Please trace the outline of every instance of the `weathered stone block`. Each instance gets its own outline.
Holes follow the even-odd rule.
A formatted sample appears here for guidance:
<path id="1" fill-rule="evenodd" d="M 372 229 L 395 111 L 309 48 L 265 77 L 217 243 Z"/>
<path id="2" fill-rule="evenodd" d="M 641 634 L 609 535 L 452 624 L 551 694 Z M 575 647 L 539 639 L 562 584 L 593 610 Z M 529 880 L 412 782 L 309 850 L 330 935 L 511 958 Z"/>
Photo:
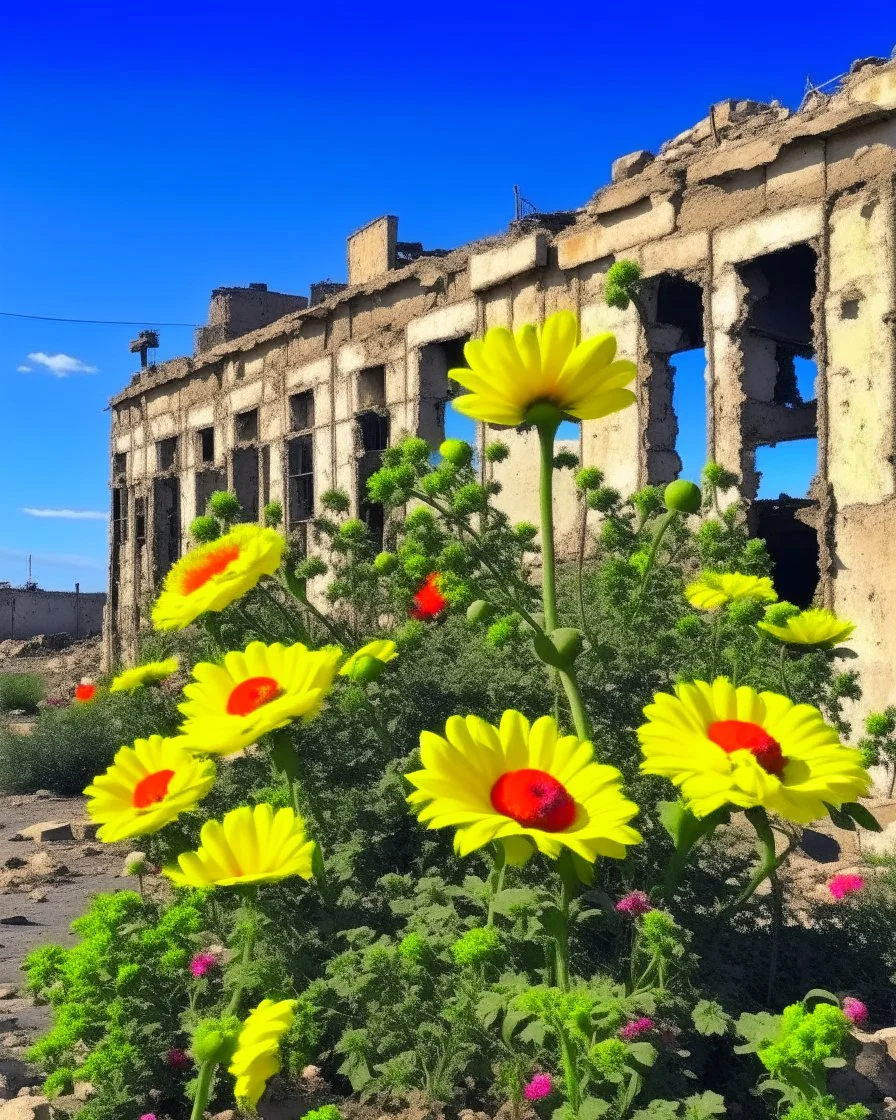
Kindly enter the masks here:
<path id="1" fill-rule="evenodd" d="M 707 261 L 709 252 L 709 234 L 705 231 L 698 231 L 688 234 L 671 236 L 645 245 L 640 250 L 640 261 L 644 274 L 648 276 L 668 271 L 687 271 L 698 267 Z"/>
<path id="2" fill-rule="evenodd" d="M 618 158 L 612 162 L 611 178 L 614 183 L 633 177 L 645 169 L 655 158 L 654 154 L 646 150 L 638 150 Z"/>
<path id="3" fill-rule="evenodd" d="M 464 334 L 471 334 L 476 330 L 477 308 L 475 300 L 465 300 L 463 302 L 439 308 L 422 317 L 412 320 L 407 327 L 407 341 L 409 347 L 414 348 L 436 341 L 452 339 Z"/>
<path id="4" fill-rule="evenodd" d="M 496 286 L 513 277 L 545 265 L 547 260 L 547 236 L 542 230 L 513 243 L 471 256 L 469 263 L 470 286 L 472 291 L 479 291 Z"/>
<path id="5" fill-rule="evenodd" d="M 761 217 L 730 229 L 719 230 L 714 235 L 714 255 L 719 261 L 736 262 L 748 260 L 791 245 L 811 240 L 821 234 L 824 208 L 819 204 L 794 207 L 765 217 Z"/>
<path id="6" fill-rule="evenodd" d="M 57 842 L 65 842 L 72 841 L 74 837 L 71 824 L 67 822 L 49 821 L 35 824 L 22 829 L 19 835 L 28 839 L 33 839 L 36 843 Z"/>
<path id="7" fill-rule="evenodd" d="M 571 269 L 577 266 L 666 235 L 675 230 L 676 210 L 669 198 L 660 197 L 651 199 L 603 216 L 593 225 L 568 234 L 558 239 L 557 244 L 559 265 L 561 269 Z"/>

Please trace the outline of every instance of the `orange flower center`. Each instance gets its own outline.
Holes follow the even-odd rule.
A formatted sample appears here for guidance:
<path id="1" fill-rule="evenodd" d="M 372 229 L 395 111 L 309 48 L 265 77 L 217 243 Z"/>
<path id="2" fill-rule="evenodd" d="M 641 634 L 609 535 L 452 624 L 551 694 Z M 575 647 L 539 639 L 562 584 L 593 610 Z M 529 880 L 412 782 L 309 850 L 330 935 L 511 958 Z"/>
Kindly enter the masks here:
<path id="1" fill-rule="evenodd" d="M 183 594 L 187 595 L 191 594 L 203 586 L 211 579 L 222 572 L 240 556 L 239 546 L 232 544 L 226 544 L 205 554 L 200 561 L 187 570 L 183 575 L 181 589 Z"/>
<path id="2" fill-rule="evenodd" d="M 246 716 L 275 699 L 282 691 L 279 684 L 275 679 L 268 677 L 253 677 L 240 682 L 230 693 L 227 704 L 228 715 Z"/>
<path id="3" fill-rule="evenodd" d="M 527 828 L 535 828 L 548 832 L 560 832 L 569 827 L 575 816 L 575 803 L 563 785 L 548 773 L 538 769 L 523 769 L 503 774 L 491 789 L 491 803 L 495 810 Z"/>
<path id="4" fill-rule="evenodd" d="M 764 771 L 779 778 L 786 765 L 786 761 L 779 743 L 760 726 L 751 722 L 735 720 L 716 721 L 708 727 L 707 734 L 709 739 L 728 753 L 740 750 L 749 750 Z"/>
<path id="5" fill-rule="evenodd" d="M 132 799 L 134 808 L 144 809 L 160 802 L 167 796 L 169 785 L 175 774 L 174 770 L 166 769 L 148 775 L 137 784 L 134 790 Z"/>

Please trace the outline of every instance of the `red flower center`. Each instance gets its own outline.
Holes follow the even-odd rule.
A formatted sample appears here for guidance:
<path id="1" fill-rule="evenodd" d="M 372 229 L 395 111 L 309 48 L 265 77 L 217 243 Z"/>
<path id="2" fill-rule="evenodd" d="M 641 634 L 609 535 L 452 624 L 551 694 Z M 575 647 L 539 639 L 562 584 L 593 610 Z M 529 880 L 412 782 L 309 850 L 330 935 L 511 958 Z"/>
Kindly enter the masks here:
<path id="1" fill-rule="evenodd" d="M 421 587 L 414 596 L 414 606 L 409 612 L 411 617 L 418 620 L 426 620 L 437 616 L 447 607 L 448 602 L 437 587 L 438 573 L 431 573 Z"/>
<path id="2" fill-rule="evenodd" d="M 191 594 L 203 586 L 211 579 L 222 572 L 234 561 L 240 556 L 240 548 L 234 544 L 226 544 L 205 554 L 200 561 L 183 573 L 181 585 L 181 592 L 186 595 Z"/>
<path id="3" fill-rule="evenodd" d="M 491 802 L 496 811 L 524 826 L 550 832 L 560 832 L 569 827 L 575 816 L 575 803 L 562 784 L 550 774 L 538 769 L 523 769 L 503 774 L 491 789 Z"/>
<path id="4" fill-rule="evenodd" d="M 96 691 L 96 686 L 92 684 L 82 684 L 77 685 L 75 692 L 75 699 L 82 702 L 91 700 L 95 697 Z"/>
<path id="5" fill-rule="evenodd" d="M 747 750 L 751 752 L 764 771 L 779 778 L 786 765 L 780 744 L 758 725 L 751 722 L 735 720 L 716 721 L 708 727 L 707 734 L 709 739 L 729 754 L 738 750 Z"/>
<path id="6" fill-rule="evenodd" d="M 175 774 L 173 770 L 167 769 L 149 774 L 136 785 L 133 794 L 132 801 L 135 808 L 144 809 L 160 802 L 167 796 L 169 785 Z"/>
<path id="7" fill-rule="evenodd" d="M 281 692 L 280 684 L 275 679 L 268 677 L 253 677 L 240 682 L 231 692 L 229 696 L 226 709 L 228 714 L 240 716 L 246 716 L 275 699 Z"/>

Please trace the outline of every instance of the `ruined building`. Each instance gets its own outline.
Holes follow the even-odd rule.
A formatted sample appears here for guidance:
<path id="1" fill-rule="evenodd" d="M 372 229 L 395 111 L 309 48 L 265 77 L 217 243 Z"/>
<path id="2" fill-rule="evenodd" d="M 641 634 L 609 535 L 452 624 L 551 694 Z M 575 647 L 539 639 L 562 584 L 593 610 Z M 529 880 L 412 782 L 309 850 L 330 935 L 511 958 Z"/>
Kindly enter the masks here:
<path id="1" fill-rule="evenodd" d="M 463 342 L 493 325 L 538 321 L 560 307 L 577 311 L 584 336 L 608 329 L 616 333 L 621 354 L 638 360 L 637 407 L 579 427 L 580 456 L 623 492 L 677 477 L 674 356 L 704 349 L 709 455 L 741 476 L 753 529 L 768 540 L 781 594 L 805 605 L 814 599 L 855 620 L 867 701 L 875 706 L 896 698 L 896 368 L 896 209 L 896 62 L 870 58 L 857 63 L 831 94 L 811 90 L 798 111 L 749 101 L 725 101 L 655 155 L 639 151 L 614 162 L 612 180 L 578 211 L 520 217 L 507 234 L 446 252 L 398 241 L 398 218 L 380 217 L 348 238 L 348 284 L 314 284 L 310 299 L 267 291 L 263 284 L 214 291 L 208 325 L 197 332 L 195 354 L 141 369 L 112 401 L 112 514 L 107 656 L 128 655 L 159 579 L 188 546 L 187 527 L 215 489 L 230 487 L 254 521 L 267 500 L 281 500 L 290 532 L 303 535 L 323 489 L 341 486 L 376 533 L 383 513 L 366 500 L 365 482 L 385 446 L 405 432 L 439 443 L 451 389 L 446 370 L 461 362 Z M 786 441 L 817 439 L 817 472 L 806 497 L 757 499 L 757 452 Z M 480 468 L 504 486 L 498 501 L 517 519 L 536 519 L 537 453 L 535 434 L 501 431 L 512 450 L 508 461 Z M 639 261 L 646 278 L 641 312 L 607 308 L 602 295 L 607 268 L 620 257 Z M 563 472 L 556 501 L 561 541 L 573 534 L 575 503 L 569 472 Z M 816 386 L 799 388 L 794 371 L 812 359 L 817 366 Z"/>

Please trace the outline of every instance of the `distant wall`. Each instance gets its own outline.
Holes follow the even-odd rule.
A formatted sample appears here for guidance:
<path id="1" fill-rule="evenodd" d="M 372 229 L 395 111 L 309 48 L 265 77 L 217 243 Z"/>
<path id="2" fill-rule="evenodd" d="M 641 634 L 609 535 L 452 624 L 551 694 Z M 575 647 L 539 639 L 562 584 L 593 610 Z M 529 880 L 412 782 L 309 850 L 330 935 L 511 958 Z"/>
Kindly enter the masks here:
<path id="1" fill-rule="evenodd" d="M 67 633 L 77 640 L 102 632 L 106 593 L 61 592 L 44 590 L 0 589 L 0 640 L 29 638 L 41 634 Z"/>

